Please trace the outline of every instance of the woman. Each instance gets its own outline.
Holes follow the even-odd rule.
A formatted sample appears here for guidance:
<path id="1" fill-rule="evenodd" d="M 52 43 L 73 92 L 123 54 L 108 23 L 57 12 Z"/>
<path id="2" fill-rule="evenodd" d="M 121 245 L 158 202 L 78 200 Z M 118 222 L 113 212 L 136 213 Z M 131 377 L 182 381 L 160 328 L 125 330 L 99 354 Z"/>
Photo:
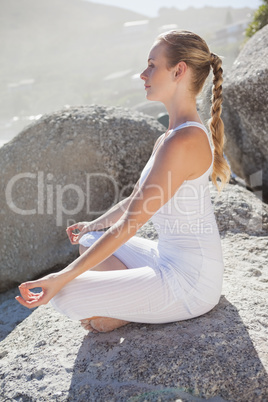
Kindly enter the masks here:
<path id="1" fill-rule="evenodd" d="M 85 328 L 92 332 L 109 331 L 131 322 L 154 323 L 163 323 L 193 318 L 209 311 L 219 302 L 224 265 L 219 234 L 212 207 L 208 188 L 209 174 L 219 191 L 230 178 L 230 169 L 223 155 L 224 128 L 220 117 L 222 98 L 222 78 L 221 59 L 209 51 L 207 44 L 196 34 L 186 31 L 172 31 L 159 36 L 150 51 L 147 68 L 141 74 L 148 100 L 161 101 L 169 112 L 169 129 L 157 139 L 152 153 L 131 195 L 94 221 L 77 223 L 66 230 L 72 244 L 80 244 L 80 257 L 60 272 L 48 275 L 39 280 L 24 283 L 19 286 L 21 295 L 16 298 L 22 305 L 31 308 L 51 302 L 55 309 L 73 319 L 80 320 Z M 214 145 L 214 154 L 211 147 L 209 136 L 199 117 L 196 107 L 196 97 L 200 92 L 212 68 L 214 76 L 210 128 Z M 159 243 L 135 236 L 138 229 L 151 218 L 159 236 Z M 34 287 L 42 287 L 42 292 L 35 294 L 29 290 Z M 216 180 L 221 180 L 221 188 Z M 107 227 L 108 231 L 99 231 Z M 79 234 L 74 233 L 78 228 Z"/>

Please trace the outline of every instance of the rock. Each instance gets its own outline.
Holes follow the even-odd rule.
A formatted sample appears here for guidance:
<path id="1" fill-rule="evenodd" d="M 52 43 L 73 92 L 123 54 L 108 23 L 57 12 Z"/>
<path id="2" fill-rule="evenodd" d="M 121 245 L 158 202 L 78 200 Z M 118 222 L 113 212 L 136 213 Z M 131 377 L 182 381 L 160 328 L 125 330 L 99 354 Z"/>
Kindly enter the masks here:
<path id="1" fill-rule="evenodd" d="M 144 114 L 152 116 L 156 118 L 160 115 L 158 114 L 166 113 L 166 109 L 164 105 L 160 102 L 151 102 L 145 101 L 133 107 L 134 110 L 144 113 Z"/>
<path id="2" fill-rule="evenodd" d="M 65 232 L 66 226 L 76 221 L 94 219 L 114 204 L 128 195 L 149 157 L 156 139 L 164 131 L 162 126 L 152 118 L 123 108 L 94 106 L 75 107 L 46 115 L 25 129 L 14 139 L 0 149 L 0 160 L 1 178 L 0 182 L 1 200 L 0 210 L 1 218 L 0 251 L 1 258 L 0 267 L 0 293 L 23 281 L 37 277 L 56 266 L 62 267 L 77 255 L 77 249 L 71 246 Z"/>
<path id="3" fill-rule="evenodd" d="M 262 402 L 268 399 L 268 375 L 267 329 L 268 237 L 262 234 L 261 228 L 255 230 L 240 220 L 246 216 L 250 219 L 254 198 L 258 206 L 256 210 L 260 217 L 259 200 L 245 188 L 237 185 L 228 185 L 218 197 L 211 189 L 221 234 L 225 266 L 224 283 L 221 300 L 212 311 L 198 318 L 164 325 L 131 324 L 107 334 L 87 334 L 78 323 L 60 315 L 48 304 L 32 311 L 24 308 L 13 299 L 18 290 L 11 290 L 0 295 L 0 375 L 1 381 L 0 396 L 3 400 L 40 401 L 54 400 L 61 401 L 84 401 L 91 400 L 128 401 L 132 400 L 143 401 L 199 401 L 206 400 L 217 402 L 233 400 L 237 401 Z M 150 221 L 138 231 L 140 236 L 156 239 L 157 235 Z M 240 219 L 235 219 L 228 230 L 228 222 L 234 211 Z M 245 201 L 249 208 L 247 214 L 243 213 Z M 225 216 L 225 223 L 219 219 L 220 214 Z M 262 215 L 267 216 L 266 204 Z"/>
<path id="4" fill-rule="evenodd" d="M 220 222 L 225 268 L 222 296 L 218 305 L 210 312 L 200 317 L 190 320 L 161 325 L 131 324 L 107 334 L 88 334 L 78 323 L 60 315 L 48 304 L 32 311 L 25 309 L 14 300 L 16 289 L 0 295 L 0 340 L 0 375 L 1 381 L 0 396 L 3 400 L 40 401 L 54 400 L 61 401 L 188 401 L 213 401 L 262 402 L 268 400 L 268 354 L 266 345 L 268 333 L 267 296 L 268 272 L 268 238 L 260 233 L 245 232 L 239 219 L 236 227 L 226 230 L 229 218 L 242 196 L 251 207 L 254 203 L 249 191 L 237 185 L 228 185 L 215 203 L 216 215 L 226 213 L 226 224 Z M 156 234 L 149 222 L 139 230 L 139 235 L 156 239 Z M 226 209 L 219 202 L 220 198 Z"/>
<path id="5" fill-rule="evenodd" d="M 252 235 L 261 236 L 259 235 L 267 236 L 268 232 L 268 205 L 264 203 L 252 192 L 241 185 L 235 184 L 237 185 L 228 184 L 222 192 L 218 193 L 215 187 L 210 182 L 210 189 L 212 201 L 214 205 L 214 209 L 219 230 L 222 235 L 226 233 L 246 233 Z M 232 182 L 236 182 L 234 178 Z"/>
<path id="6" fill-rule="evenodd" d="M 226 140 L 225 152 L 230 163 L 233 172 L 245 180 L 248 186 L 253 190 L 262 191 L 263 201 L 268 202 L 268 120 L 267 106 L 268 80 L 268 67 L 267 63 L 268 55 L 268 24 L 253 36 L 246 44 L 240 53 L 233 66 L 230 72 L 228 72 L 224 82 L 223 94 L 224 98 L 223 109 L 223 118 L 225 125 Z"/>
<path id="7" fill-rule="evenodd" d="M 169 126 L 169 116 L 164 105 L 160 102 L 143 102 L 133 107 L 134 110 L 144 113 L 144 114 L 152 116 L 156 118 L 158 122 L 162 124 L 164 127 L 165 132 L 166 130 Z"/>

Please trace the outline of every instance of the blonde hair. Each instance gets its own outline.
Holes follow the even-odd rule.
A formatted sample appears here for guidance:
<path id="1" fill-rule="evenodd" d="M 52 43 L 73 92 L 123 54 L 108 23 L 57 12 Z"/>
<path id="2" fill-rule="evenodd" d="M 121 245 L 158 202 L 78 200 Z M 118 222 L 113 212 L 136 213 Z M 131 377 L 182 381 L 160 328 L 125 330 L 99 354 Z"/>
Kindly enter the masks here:
<path id="1" fill-rule="evenodd" d="M 181 30 L 175 30 L 159 35 L 156 41 L 166 45 L 167 68 L 171 68 L 181 61 L 183 61 L 192 69 L 193 80 L 191 89 L 195 95 L 200 93 L 212 67 L 214 76 L 213 81 L 212 96 L 211 117 L 209 121 L 209 126 L 214 147 L 214 156 L 213 169 L 211 177 L 212 181 L 219 191 L 221 191 L 230 178 L 230 168 L 226 160 L 223 155 L 223 150 L 225 138 L 224 133 L 224 125 L 221 118 L 222 106 L 222 86 L 223 78 L 222 61 L 220 57 L 210 51 L 205 41 L 200 37 L 192 32 Z M 218 184 L 217 178 L 221 179 L 221 185 Z"/>

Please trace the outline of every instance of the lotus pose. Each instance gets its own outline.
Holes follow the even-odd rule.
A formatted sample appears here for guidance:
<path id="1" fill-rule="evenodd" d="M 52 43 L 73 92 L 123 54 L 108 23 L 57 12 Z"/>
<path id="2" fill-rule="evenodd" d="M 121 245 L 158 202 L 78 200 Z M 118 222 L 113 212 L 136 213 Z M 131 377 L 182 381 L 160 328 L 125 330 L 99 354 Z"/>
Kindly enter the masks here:
<path id="1" fill-rule="evenodd" d="M 219 191 L 230 179 L 230 168 L 223 155 L 224 127 L 221 119 L 222 87 L 222 60 L 210 51 L 205 41 L 192 32 L 176 30 L 159 35 L 150 50 L 147 67 L 141 74 L 148 100 L 159 101 L 165 105 L 169 115 L 169 128 L 157 140 L 150 156 L 131 195 L 116 205 L 94 221 L 77 223 L 67 228 L 67 233 L 72 244 L 80 244 L 80 256 L 62 271 L 48 275 L 39 280 L 22 283 L 19 287 L 21 295 L 16 298 L 22 305 L 31 308 L 50 302 L 56 310 L 74 320 L 80 320 L 84 328 L 92 332 L 107 332 L 130 322 L 149 323 L 165 323 L 189 319 L 206 313 L 218 304 L 221 292 L 224 266 L 220 238 L 210 197 L 209 186 L 209 175 Z M 196 97 L 201 90 L 211 70 L 213 71 L 213 93 L 209 134 L 202 122 L 196 109 Z M 144 223 L 151 219 L 158 233 L 158 242 L 134 236 Z M 35 287 L 42 287 L 41 293 L 30 292 Z"/>

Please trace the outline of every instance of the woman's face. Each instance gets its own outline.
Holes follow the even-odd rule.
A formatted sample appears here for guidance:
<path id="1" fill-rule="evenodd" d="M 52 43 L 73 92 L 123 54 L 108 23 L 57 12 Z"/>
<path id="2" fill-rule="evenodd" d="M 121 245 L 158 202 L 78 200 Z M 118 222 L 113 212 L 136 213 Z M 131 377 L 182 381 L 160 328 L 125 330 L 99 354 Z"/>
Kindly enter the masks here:
<path id="1" fill-rule="evenodd" d="M 157 43 L 151 48 L 148 59 L 148 67 L 141 73 L 140 77 L 144 82 L 146 96 L 148 100 L 165 102 L 167 100 L 171 97 L 175 87 L 174 84 L 174 74 L 173 69 L 168 70 L 167 65 L 167 60 L 165 54 L 165 44 L 161 43 Z"/>

